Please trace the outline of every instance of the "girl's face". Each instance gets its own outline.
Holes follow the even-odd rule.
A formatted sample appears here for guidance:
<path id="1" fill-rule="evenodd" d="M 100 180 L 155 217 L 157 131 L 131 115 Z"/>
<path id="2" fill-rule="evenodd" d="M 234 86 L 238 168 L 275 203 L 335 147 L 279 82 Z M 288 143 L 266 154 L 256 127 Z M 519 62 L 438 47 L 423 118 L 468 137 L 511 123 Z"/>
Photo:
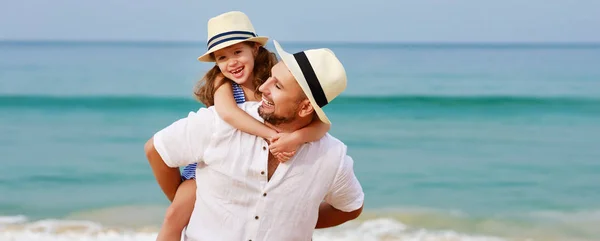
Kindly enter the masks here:
<path id="1" fill-rule="evenodd" d="M 255 44 L 253 46 L 243 42 L 215 51 L 214 55 L 216 62 L 224 76 L 232 80 L 238 84 L 242 85 L 247 82 L 253 73 L 254 63 L 255 57 L 259 46 Z"/>

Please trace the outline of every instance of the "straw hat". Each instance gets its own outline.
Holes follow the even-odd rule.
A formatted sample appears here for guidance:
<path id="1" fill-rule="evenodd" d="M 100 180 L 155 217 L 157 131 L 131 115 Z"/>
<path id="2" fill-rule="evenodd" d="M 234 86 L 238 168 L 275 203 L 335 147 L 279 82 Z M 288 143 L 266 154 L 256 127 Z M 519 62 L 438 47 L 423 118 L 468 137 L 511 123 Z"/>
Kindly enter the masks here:
<path id="1" fill-rule="evenodd" d="M 239 11 L 231 11 L 209 19 L 207 28 L 208 32 L 207 41 L 207 52 L 198 58 L 199 61 L 206 62 L 215 62 L 214 58 L 210 54 L 213 52 L 244 41 L 250 41 L 258 43 L 263 46 L 267 43 L 268 37 L 257 35 L 251 22 L 247 15 Z"/>
<path id="2" fill-rule="evenodd" d="M 273 41 L 277 52 L 280 57 L 297 81 L 309 100 L 321 121 L 328 124 L 331 123 L 322 108 L 344 91 L 347 85 L 347 79 L 345 70 L 342 64 L 331 50 L 324 48 L 307 50 L 292 54 L 285 52 L 277 41 Z"/>

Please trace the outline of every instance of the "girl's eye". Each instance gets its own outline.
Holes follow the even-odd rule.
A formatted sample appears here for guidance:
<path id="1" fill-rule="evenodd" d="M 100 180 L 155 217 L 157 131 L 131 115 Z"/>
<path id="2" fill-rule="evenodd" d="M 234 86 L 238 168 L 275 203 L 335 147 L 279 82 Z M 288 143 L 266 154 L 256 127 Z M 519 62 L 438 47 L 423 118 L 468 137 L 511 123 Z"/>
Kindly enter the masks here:
<path id="1" fill-rule="evenodd" d="M 281 89 L 279 85 L 277 83 L 275 86 L 277 89 Z"/>
<path id="2" fill-rule="evenodd" d="M 221 60 L 222 60 L 226 57 L 223 56 L 220 56 L 216 59 Z"/>
<path id="3" fill-rule="evenodd" d="M 237 50 L 239 51 L 235 51 L 235 54 L 239 54 L 243 51 Z"/>

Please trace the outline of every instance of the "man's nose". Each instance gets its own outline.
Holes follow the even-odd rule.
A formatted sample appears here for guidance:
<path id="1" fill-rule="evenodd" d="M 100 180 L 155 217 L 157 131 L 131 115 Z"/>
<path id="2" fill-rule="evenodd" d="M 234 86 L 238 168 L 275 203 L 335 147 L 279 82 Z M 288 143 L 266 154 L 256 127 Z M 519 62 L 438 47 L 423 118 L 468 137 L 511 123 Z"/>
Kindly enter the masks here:
<path id="1" fill-rule="evenodd" d="M 267 88 L 269 84 L 270 83 L 272 78 L 268 78 L 259 88 L 260 89 L 258 90 L 264 94 L 268 92 L 268 88 Z"/>

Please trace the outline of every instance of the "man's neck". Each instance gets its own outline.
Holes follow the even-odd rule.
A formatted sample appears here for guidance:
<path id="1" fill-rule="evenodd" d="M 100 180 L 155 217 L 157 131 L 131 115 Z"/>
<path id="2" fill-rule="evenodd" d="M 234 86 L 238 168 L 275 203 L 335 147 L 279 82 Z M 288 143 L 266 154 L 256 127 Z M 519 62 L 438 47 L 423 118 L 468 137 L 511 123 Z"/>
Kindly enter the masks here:
<path id="1" fill-rule="evenodd" d="M 311 119 L 309 118 L 298 118 L 290 123 L 286 123 L 277 125 L 273 125 L 267 122 L 263 123 L 266 125 L 271 128 L 276 130 L 277 132 L 284 133 L 290 133 L 305 127 L 309 125 L 311 123 Z"/>

